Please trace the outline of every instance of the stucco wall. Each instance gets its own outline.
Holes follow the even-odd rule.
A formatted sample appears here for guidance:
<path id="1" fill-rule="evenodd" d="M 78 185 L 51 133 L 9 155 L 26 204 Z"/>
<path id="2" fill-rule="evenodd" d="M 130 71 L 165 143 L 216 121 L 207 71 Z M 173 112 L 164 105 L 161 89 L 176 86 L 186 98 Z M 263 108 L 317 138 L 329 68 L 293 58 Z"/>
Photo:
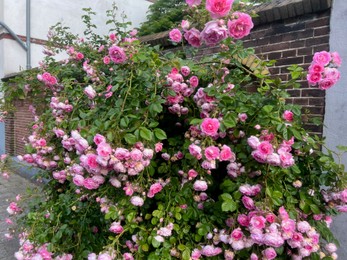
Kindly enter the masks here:
<path id="1" fill-rule="evenodd" d="M 326 137 L 326 143 L 328 148 L 335 150 L 337 145 L 343 145 L 347 146 L 347 97 L 347 50 L 346 46 L 347 38 L 346 30 L 347 4 L 346 0 L 334 0 L 331 16 L 331 24 L 330 51 L 338 51 L 342 58 L 343 62 L 340 71 L 342 76 L 339 82 L 332 88 L 326 92 L 326 106 L 324 134 Z M 347 259 L 347 225 L 346 227 L 347 217 L 345 213 L 334 219 L 332 230 L 340 242 L 341 246 L 338 251 L 339 259 Z M 342 162 L 347 167 L 347 155 L 343 155 Z"/>
<path id="2" fill-rule="evenodd" d="M 63 24 L 71 28 L 72 33 L 81 34 L 85 29 L 81 21 L 81 17 L 83 13 L 82 8 L 86 7 L 91 7 L 97 14 L 93 19 L 94 23 L 98 26 L 97 30 L 98 34 L 107 34 L 110 28 L 104 25 L 107 19 L 106 11 L 111 9 L 113 1 L 105 0 L 76 0 L 72 1 L 66 0 L 31 0 L 31 37 L 45 40 L 49 27 L 59 22 L 63 22 Z M 2 39 L 3 44 L 0 47 L 0 78 L 12 73 L 14 73 L 26 68 L 26 53 L 13 39 Z M 17 35 L 26 36 L 26 1 L 0 0 L 0 15 L 1 21 L 5 22 Z M 118 8 L 119 18 L 123 11 L 127 16 L 129 21 L 131 21 L 134 27 L 138 27 L 146 18 L 146 12 L 151 3 L 144 0 L 114 0 Z M 36 44 L 32 44 L 32 67 L 35 67 L 42 58 L 42 47 Z"/>

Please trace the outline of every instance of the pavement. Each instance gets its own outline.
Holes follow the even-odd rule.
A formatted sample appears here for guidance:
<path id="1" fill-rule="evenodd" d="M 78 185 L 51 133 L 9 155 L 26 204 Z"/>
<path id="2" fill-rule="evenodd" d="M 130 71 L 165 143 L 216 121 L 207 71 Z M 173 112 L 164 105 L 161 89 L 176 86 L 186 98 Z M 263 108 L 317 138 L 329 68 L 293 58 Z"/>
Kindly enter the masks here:
<path id="1" fill-rule="evenodd" d="M 8 233 L 8 229 L 9 225 L 4 221 L 9 215 L 6 209 L 11 201 L 15 201 L 15 197 L 19 194 L 24 193 L 28 187 L 32 187 L 35 185 L 31 181 L 13 172 L 8 180 L 4 179 L 0 173 L 0 260 L 15 260 L 14 253 L 18 250 L 19 246 L 19 242 L 16 238 L 9 240 L 4 237 L 4 234 Z"/>

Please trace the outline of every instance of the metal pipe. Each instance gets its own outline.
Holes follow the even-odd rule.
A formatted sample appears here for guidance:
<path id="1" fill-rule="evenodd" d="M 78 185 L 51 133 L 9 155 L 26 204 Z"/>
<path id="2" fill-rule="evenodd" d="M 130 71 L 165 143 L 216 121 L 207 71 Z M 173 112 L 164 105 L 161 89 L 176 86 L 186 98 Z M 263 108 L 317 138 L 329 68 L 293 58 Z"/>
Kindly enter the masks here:
<path id="1" fill-rule="evenodd" d="M 27 47 L 21 39 L 7 26 L 4 22 L 0 21 L 0 26 L 2 26 L 20 45 L 25 51 L 27 51 Z"/>
<path id="2" fill-rule="evenodd" d="M 27 0 L 26 3 L 26 35 L 27 59 L 27 69 L 31 69 L 31 0 Z"/>

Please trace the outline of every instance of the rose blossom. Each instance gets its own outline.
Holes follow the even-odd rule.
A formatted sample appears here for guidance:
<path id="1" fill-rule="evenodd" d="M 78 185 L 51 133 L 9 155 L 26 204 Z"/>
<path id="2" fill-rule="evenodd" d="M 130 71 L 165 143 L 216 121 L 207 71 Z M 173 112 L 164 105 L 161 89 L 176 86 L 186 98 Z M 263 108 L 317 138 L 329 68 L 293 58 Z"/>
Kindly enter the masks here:
<path id="1" fill-rule="evenodd" d="M 191 8 L 194 4 L 196 6 L 201 4 L 201 0 L 186 0 L 186 2 Z"/>
<path id="2" fill-rule="evenodd" d="M 310 72 L 307 76 L 307 80 L 309 83 L 309 84 L 314 86 L 315 85 L 322 79 L 322 74 L 320 73 L 314 72 Z"/>
<path id="3" fill-rule="evenodd" d="M 265 257 L 267 260 L 271 260 L 276 258 L 277 254 L 275 250 L 271 247 L 269 248 L 268 248 L 263 251 L 262 252 L 262 253 Z"/>
<path id="4" fill-rule="evenodd" d="M 200 47 L 201 45 L 201 35 L 200 31 L 195 28 L 193 28 L 185 32 L 184 37 L 191 46 L 196 47 Z"/>
<path id="5" fill-rule="evenodd" d="M 159 193 L 162 189 L 163 188 L 161 184 L 159 183 L 156 183 L 152 184 L 147 195 L 149 198 L 153 198 L 155 195 L 155 194 Z"/>
<path id="6" fill-rule="evenodd" d="M 93 88 L 93 87 L 89 85 L 90 86 L 88 86 L 84 89 L 84 93 L 88 96 L 89 99 L 94 99 L 97 93 L 96 92 Z"/>
<path id="7" fill-rule="evenodd" d="M 201 254 L 208 257 L 211 256 L 215 256 L 221 253 L 222 253 L 222 249 L 218 247 L 215 247 L 211 245 L 206 245 L 208 246 L 204 246 L 201 250 Z"/>
<path id="8" fill-rule="evenodd" d="M 206 148 L 204 152 L 205 156 L 208 160 L 214 160 L 218 158 L 219 156 L 219 148 L 215 146 L 210 146 Z"/>
<path id="9" fill-rule="evenodd" d="M 220 161 L 235 161 L 235 154 L 232 152 L 230 147 L 226 145 L 223 145 L 221 150 L 219 156 Z"/>
<path id="10" fill-rule="evenodd" d="M 100 143 L 97 148 L 97 152 L 99 156 L 106 157 L 110 155 L 112 151 L 112 150 L 111 146 L 107 143 Z"/>
<path id="11" fill-rule="evenodd" d="M 254 149 L 258 149 L 256 148 L 258 147 L 260 143 L 259 139 L 255 136 L 250 136 L 247 140 L 248 145 L 252 148 Z"/>
<path id="12" fill-rule="evenodd" d="M 106 142 L 106 138 L 103 136 L 99 134 L 97 134 L 95 135 L 93 140 L 96 145 L 98 145 L 104 142 Z"/>
<path id="13" fill-rule="evenodd" d="M 230 20 L 229 19 L 227 24 L 228 28 L 228 32 L 231 37 L 236 39 L 240 39 L 248 35 L 249 35 L 250 31 L 253 27 L 254 25 L 252 21 L 252 19 L 248 14 L 240 12 L 236 12 L 232 14 L 234 15 L 233 16 L 237 17 L 237 19 Z"/>
<path id="14" fill-rule="evenodd" d="M 227 16 L 232 6 L 234 0 L 207 0 L 206 3 L 206 10 L 210 12 L 210 14 L 213 19 L 222 17 Z"/>
<path id="15" fill-rule="evenodd" d="M 213 118 L 205 118 L 201 124 L 201 131 L 205 134 L 209 136 L 213 136 L 217 134 L 220 124 L 218 120 L 219 119 Z"/>
<path id="16" fill-rule="evenodd" d="M 75 175 L 73 178 L 73 183 L 77 186 L 83 186 L 84 184 L 84 177 L 80 175 Z"/>
<path id="17" fill-rule="evenodd" d="M 127 58 L 124 49 L 120 47 L 116 46 L 113 46 L 109 48 L 109 55 L 112 61 L 117 64 L 123 63 Z"/>
<path id="18" fill-rule="evenodd" d="M 192 88 L 196 88 L 198 86 L 199 82 L 199 80 L 197 76 L 192 76 L 189 80 L 190 85 Z"/>
<path id="19" fill-rule="evenodd" d="M 342 61 L 342 60 L 339 54 L 337 53 L 339 52 L 331 52 L 332 61 L 334 64 L 335 65 L 339 67 L 340 65 L 341 67 Z"/>
<path id="20" fill-rule="evenodd" d="M 201 33 L 201 39 L 209 46 L 213 46 L 217 44 L 221 41 L 225 39 L 227 36 L 227 30 L 224 26 L 220 26 L 220 23 L 217 21 L 211 21 L 207 23 L 206 22 L 205 27 Z"/>
<path id="21" fill-rule="evenodd" d="M 329 52 L 325 51 L 320 51 L 322 52 L 316 52 L 313 57 L 313 61 L 318 64 L 320 64 L 324 66 L 328 65 L 331 60 L 331 56 Z"/>
<path id="22" fill-rule="evenodd" d="M 173 29 L 169 32 L 169 36 L 172 41 L 177 43 L 181 42 L 182 38 L 182 34 L 179 29 L 175 29 L 177 28 Z"/>
<path id="23" fill-rule="evenodd" d="M 125 229 L 121 226 L 120 222 L 113 222 L 111 225 L 110 229 L 109 230 L 114 233 L 119 234 L 123 232 L 124 230 Z"/>
<path id="24" fill-rule="evenodd" d="M 194 184 L 193 185 L 194 190 L 197 191 L 206 191 L 208 188 L 207 182 L 202 180 L 196 180 Z"/>
<path id="25" fill-rule="evenodd" d="M 251 199 L 251 198 L 247 196 L 243 196 L 242 199 L 241 198 L 243 204 L 247 209 L 251 210 L 255 208 L 255 207 L 253 199 Z"/>
<path id="26" fill-rule="evenodd" d="M 242 233 L 241 228 L 236 228 L 238 229 L 234 229 L 231 234 L 231 238 L 232 236 L 233 240 L 237 240 L 235 241 L 242 239 L 243 237 L 243 231 Z"/>
<path id="27" fill-rule="evenodd" d="M 133 196 L 133 198 L 132 196 L 130 200 L 131 204 L 133 204 L 135 206 L 142 206 L 144 203 L 144 201 L 141 197 L 137 196 Z"/>
<path id="28" fill-rule="evenodd" d="M 273 153 L 273 148 L 272 144 L 267 141 L 264 141 L 262 142 L 258 145 L 257 150 L 258 151 L 262 154 L 265 155 L 269 155 Z"/>
<path id="29" fill-rule="evenodd" d="M 282 116 L 283 119 L 289 122 L 292 122 L 294 118 L 294 116 L 293 112 L 289 111 L 290 110 L 285 110 Z"/>

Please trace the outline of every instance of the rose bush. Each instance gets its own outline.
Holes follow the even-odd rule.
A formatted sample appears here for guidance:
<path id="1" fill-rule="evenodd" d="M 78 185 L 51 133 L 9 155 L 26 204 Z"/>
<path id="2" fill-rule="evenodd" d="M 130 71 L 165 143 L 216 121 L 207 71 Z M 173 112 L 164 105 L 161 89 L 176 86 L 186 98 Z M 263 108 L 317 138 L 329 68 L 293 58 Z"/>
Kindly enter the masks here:
<path id="1" fill-rule="evenodd" d="M 27 144 L 28 153 L 18 158 L 45 171 L 38 177 L 46 179 L 43 199 L 30 204 L 27 214 L 22 214 L 24 206 L 20 199 L 9 205 L 8 212 L 20 222 L 20 249 L 15 255 L 17 259 L 205 259 L 288 259 L 335 259 L 337 243 L 329 229 L 333 215 L 347 211 L 347 190 L 344 167 L 334 161 L 333 153 L 324 154 L 320 148 L 325 144 L 319 137 L 308 134 L 302 126 L 301 107 L 284 102 L 289 96 L 286 89 L 300 86 L 297 82 L 305 73 L 296 66 L 290 67 L 291 78 L 285 83 L 265 73 L 267 62 L 260 62 L 255 72 L 248 69 L 239 61 L 252 54 L 252 49 L 243 49 L 241 41 L 233 42 L 249 34 L 253 25 L 250 16 L 240 11 L 231 12 L 233 1 L 207 0 L 205 14 L 222 19 L 210 21 L 201 27 L 192 21 L 184 21 L 182 27 L 169 34 L 174 42 L 181 42 L 182 36 L 194 46 L 221 44 L 221 52 L 198 61 L 182 58 L 191 53 L 189 45 L 183 48 L 183 53 L 161 52 L 158 46 L 152 47 L 141 43 L 131 34 L 119 29 L 105 38 L 93 33 L 89 15 L 83 16 L 87 26 L 84 39 L 73 35 L 59 24 L 50 31 L 45 60 L 37 70 L 28 72 L 16 79 L 17 89 L 4 84 L 8 105 L 17 96 L 31 96 L 39 111 L 32 110 L 35 117 Z M 322 53 L 315 55 L 308 75 L 321 74 L 308 77 L 310 84 L 319 84 L 320 89 L 327 89 L 328 85 L 317 80 L 332 79 L 335 84 L 339 77 L 336 67 L 342 64 L 337 54 Z M 54 61 L 54 55 L 62 51 L 69 57 L 62 62 Z M 186 1 L 194 10 L 202 1 Z M 3 155 L 1 161 L 8 160 Z"/>

